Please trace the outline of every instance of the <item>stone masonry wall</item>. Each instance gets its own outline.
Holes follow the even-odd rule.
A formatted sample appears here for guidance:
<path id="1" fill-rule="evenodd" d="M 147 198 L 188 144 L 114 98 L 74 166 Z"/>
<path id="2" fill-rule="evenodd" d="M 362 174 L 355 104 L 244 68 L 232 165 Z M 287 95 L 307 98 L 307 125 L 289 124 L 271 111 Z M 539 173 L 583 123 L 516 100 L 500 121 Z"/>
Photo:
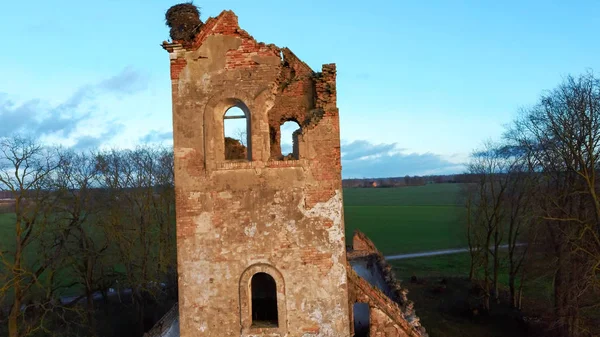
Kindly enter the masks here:
<path id="1" fill-rule="evenodd" d="M 218 17 L 208 19 L 192 43 L 177 41 L 162 44 L 170 56 L 172 85 L 178 253 L 180 336 L 349 336 L 349 310 L 342 200 L 338 109 L 335 104 L 335 65 L 324 65 L 321 73 L 315 73 L 289 50 L 257 42 L 238 26 L 234 12 L 224 11 Z M 265 272 L 273 277 L 277 285 L 278 328 L 259 328 L 252 325 L 249 292 L 251 276 L 257 272 Z M 250 161 L 225 161 L 224 156 L 223 114 L 233 106 L 241 108 L 249 119 Z M 303 127 L 298 139 L 299 160 L 279 161 L 279 125 L 288 120 L 296 121 Z"/>

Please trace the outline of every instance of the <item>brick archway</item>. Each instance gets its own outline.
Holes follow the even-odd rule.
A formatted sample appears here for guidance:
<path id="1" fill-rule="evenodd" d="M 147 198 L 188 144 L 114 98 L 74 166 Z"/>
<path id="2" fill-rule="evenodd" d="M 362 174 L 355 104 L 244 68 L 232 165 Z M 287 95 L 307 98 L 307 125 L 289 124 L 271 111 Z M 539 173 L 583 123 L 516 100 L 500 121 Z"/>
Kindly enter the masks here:
<path id="1" fill-rule="evenodd" d="M 254 132 L 253 127 L 252 100 L 250 96 L 243 92 L 238 90 L 232 91 L 223 91 L 213 96 L 209 101 L 205 107 L 204 114 L 204 151 L 207 160 L 221 162 L 225 160 L 223 139 L 225 135 L 223 130 L 224 122 L 223 118 L 228 109 L 236 107 L 243 111 L 246 118 L 246 122 L 248 161 L 254 160 L 252 150 L 253 136 Z"/>
<path id="2" fill-rule="evenodd" d="M 269 264 L 259 263 L 250 266 L 241 274 L 239 287 L 240 295 L 240 319 L 242 331 L 242 336 L 266 333 L 273 333 L 283 335 L 287 332 L 287 314 L 285 298 L 285 286 L 283 277 L 277 269 Z M 271 276 L 275 281 L 276 286 L 278 321 L 278 327 L 268 328 L 258 328 L 252 326 L 252 302 L 251 281 L 253 276 L 258 273 L 265 273 Z"/>

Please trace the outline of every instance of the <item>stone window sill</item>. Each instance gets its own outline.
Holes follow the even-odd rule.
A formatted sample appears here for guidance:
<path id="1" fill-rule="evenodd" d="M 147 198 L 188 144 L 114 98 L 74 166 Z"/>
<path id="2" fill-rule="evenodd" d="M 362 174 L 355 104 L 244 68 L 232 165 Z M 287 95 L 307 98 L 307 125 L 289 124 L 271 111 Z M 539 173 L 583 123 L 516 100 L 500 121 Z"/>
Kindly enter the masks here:
<path id="1" fill-rule="evenodd" d="M 217 163 L 217 169 L 222 170 L 248 169 L 256 167 L 256 162 L 241 160 L 235 161 L 237 160 L 232 160 L 230 161 L 224 161 Z"/>
<path id="2" fill-rule="evenodd" d="M 244 329 L 243 330 L 241 336 L 244 337 L 252 337 L 256 336 L 267 337 L 279 337 L 284 336 L 284 335 L 278 327 L 255 327 L 251 326 L 251 327 Z"/>
<path id="3" fill-rule="evenodd" d="M 301 167 L 305 165 L 305 161 L 301 160 L 290 160 L 280 161 L 270 160 L 266 162 L 256 161 L 234 160 L 229 161 L 221 161 L 216 164 L 216 170 L 236 170 L 241 169 L 264 168 L 274 168 L 297 167 Z"/>
<path id="4" fill-rule="evenodd" d="M 266 166 L 270 168 L 281 167 L 299 167 L 303 164 L 301 160 L 293 160 L 277 161 L 271 160 L 266 163 Z"/>

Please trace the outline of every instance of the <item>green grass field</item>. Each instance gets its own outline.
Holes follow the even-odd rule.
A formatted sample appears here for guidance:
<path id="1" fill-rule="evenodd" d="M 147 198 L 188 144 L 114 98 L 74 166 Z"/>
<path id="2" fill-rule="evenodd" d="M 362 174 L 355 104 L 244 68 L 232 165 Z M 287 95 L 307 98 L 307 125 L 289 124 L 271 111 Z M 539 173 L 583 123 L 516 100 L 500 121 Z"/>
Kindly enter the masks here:
<path id="1" fill-rule="evenodd" d="M 412 186 L 396 188 L 344 188 L 344 206 L 457 206 L 461 205 L 459 198 L 461 184 L 449 184 L 432 184 L 420 186 Z"/>
<path id="2" fill-rule="evenodd" d="M 465 247 L 466 243 L 463 223 L 465 208 L 459 204 L 460 184 L 433 184 L 431 185 L 406 187 L 398 188 L 352 188 L 344 189 L 344 206 L 347 243 L 350 244 L 354 230 L 358 229 L 366 234 L 376 245 L 383 254 L 396 254 Z"/>
<path id="3" fill-rule="evenodd" d="M 399 188 L 352 188 L 344 189 L 344 203 L 346 234 L 347 242 L 351 242 L 353 232 L 356 228 L 367 234 L 384 254 L 396 254 L 462 247 L 466 245 L 463 224 L 464 208 L 458 202 L 460 184 L 434 184 L 430 185 L 405 187 Z M 0 214 L 0 249 L 7 250 L 14 246 L 14 214 Z"/>
<path id="4" fill-rule="evenodd" d="M 14 229 L 15 213 L 0 213 L 0 251 L 10 249 L 8 248 L 14 247 L 14 239 L 15 227 Z"/>
<path id="5" fill-rule="evenodd" d="M 431 185 L 396 188 L 350 188 L 344 190 L 344 203 L 346 234 L 347 242 L 351 243 L 352 235 L 355 229 L 359 229 L 369 236 L 385 255 L 417 252 L 462 247 L 466 247 L 462 217 L 465 211 L 464 207 L 458 203 L 460 188 L 460 184 L 433 184 Z M 0 214 L 0 250 L 14 250 L 14 214 Z M 420 267 L 422 272 L 447 270 L 446 264 L 436 265 L 435 258 Z M 409 266 L 416 260 L 402 260 L 402 265 Z M 29 255 L 35 252 L 29 249 Z M 35 259 L 35 255 L 26 257 Z"/>
<path id="6" fill-rule="evenodd" d="M 465 228 L 464 223 L 465 209 L 459 200 L 461 185 L 457 184 L 434 184 L 422 186 L 395 188 L 344 188 L 344 213 L 347 243 L 351 243 L 352 235 L 355 229 L 361 230 L 372 240 L 383 254 L 387 255 L 466 247 Z M 490 336 L 489 331 L 495 331 L 494 336 L 518 336 L 516 327 L 512 327 L 512 321 L 503 321 L 504 317 L 477 321 L 456 315 L 452 306 L 468 287 L 469 254 L 454 254 L 449 255 L 389 261 L 397 275 L 413 294 L 408 296 L 417 303 L 417 312 L 433 337 L 452 337 L 465 335 L 476 336 Z M 10 250 L 14 245 L 14 214 L 0 214 L 0 250 Z M 409 283 L 412 275 L 434 282 L 440 278 L 451 278 L 456 285 L 446 294 L 436 295 L 431 293 L 432 284 L 422 285 Z M 527 285 L 526 294 L 532 294 L 548 303 L 551 289 L 547 280 L 537 280 Z M 500 274 L 500 281 L 505 287 L 508 282 L 506 272 Z"/>
<path id="7" fill-rule="evenodd" d="M 390 261 L 390 263 L 399 279 L 406 285 L 411 276 L 415 276 L 419 278 L 429 278 L 468 277 L 470 266 L 470 259 L 469 254 L 463 253 L 455 254 L 407 259 Z M 551 278 L 536 278 L 534 279 L 528 279 L 524 289 L 527 294 L 533 294 L 537 300 L 544 300 L 550 302 L 552 294 L 552 287 Z M 509 270 L 506 264 L 506 252 L 503 252 L 503 262 L 500 266 L 499 282 L 503 288 L 508 289 L 509 282 L 508 277 Z M 479 269 L 478 276 L 482 277 L 483 270 Z M 490 264 L 490 271 L 493 269 Z"/>

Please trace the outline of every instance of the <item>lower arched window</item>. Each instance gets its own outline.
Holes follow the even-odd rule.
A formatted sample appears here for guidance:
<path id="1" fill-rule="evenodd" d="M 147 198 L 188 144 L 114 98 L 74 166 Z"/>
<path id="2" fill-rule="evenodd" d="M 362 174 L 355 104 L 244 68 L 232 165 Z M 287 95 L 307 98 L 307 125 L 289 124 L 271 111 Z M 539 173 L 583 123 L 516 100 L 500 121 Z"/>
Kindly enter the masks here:
<path id="1" fill-rule="evenodd" d="M 278 327 L 277 291 L 276 281 L 268 273 L 260 272 L 253 275 L 251 280 L 252 326 L 255 327 Z"/>

